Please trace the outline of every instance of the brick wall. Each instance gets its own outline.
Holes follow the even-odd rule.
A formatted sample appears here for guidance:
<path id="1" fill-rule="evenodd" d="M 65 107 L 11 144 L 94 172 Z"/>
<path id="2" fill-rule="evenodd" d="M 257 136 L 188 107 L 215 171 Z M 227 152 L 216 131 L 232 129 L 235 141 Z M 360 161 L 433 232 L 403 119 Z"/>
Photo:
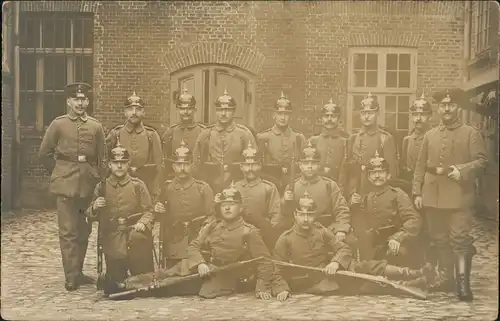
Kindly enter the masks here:
<path id="1" fill-rule="evenodd" d="M 362 2 L 342 1 L 293 2 L 287 1 L 259 2 L 137 1 L 40 1 L 36 3 L 27 1 L 22 9 L 32 11 L 67 10 L 94 12 L 94 116 L 101 120 L 107 128 L 123 121 L 122 103 L 135 90 L 148 103 L 147 122 L 162 130 L 169 125 L 170 87 L 170 74 L 184 67 L 200 63 L 229 64 L 246 70 L 255 75 L 256 130 L 261 130 L 271 125 L 270 115 L 272 105 L 277 99 L 281 90 L 285 91 L 295 107 L 292 124 L 309 136 L 319 116 L 320 106 L 331 96 L 342 105 L 346 104 L 348 46 L 410 46 L 418 49 L 418 89 L 427 93 L 453 85 L 460 85 L 462 78 L 463 3 L 439 1 L 381 1 Z M 40 138 L 32 137 L 25 148 L 24 165 L 27 171 L 23 182 L 26 192 L 34 187 L 45 188 L 47 180 L 33 156 Z"/>
<path id="2" fill-rule="evenodd" d="M 11 190 L 13 173 L 12 160 L 12 153 L 13 125 L 13 114 L 12 97 L 12 82 L 11 77 L 6 77 L 4 76 L 2 80 L 2 138 L 1 181 L 2 186 L 1 201 L 1 208 L 2 212 L 10 211 L 12 204 L 12 195 Z"/>

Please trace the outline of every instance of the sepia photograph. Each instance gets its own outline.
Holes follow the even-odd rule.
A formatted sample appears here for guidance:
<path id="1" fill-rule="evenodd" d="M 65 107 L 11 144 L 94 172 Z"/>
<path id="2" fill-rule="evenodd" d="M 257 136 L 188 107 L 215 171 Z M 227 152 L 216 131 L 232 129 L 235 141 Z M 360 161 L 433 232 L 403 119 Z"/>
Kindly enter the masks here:
<path id="1" fill-rule="evenodd" d="M 498 1 L 377 0 L 317 1 L 86 1 L 2 1 L 2 94 L 1 249 L 1 318 L 7 320 L 188 320 L 200 321 L 495 320 L 499 318 L 499 116 L 500 5 Z"/>

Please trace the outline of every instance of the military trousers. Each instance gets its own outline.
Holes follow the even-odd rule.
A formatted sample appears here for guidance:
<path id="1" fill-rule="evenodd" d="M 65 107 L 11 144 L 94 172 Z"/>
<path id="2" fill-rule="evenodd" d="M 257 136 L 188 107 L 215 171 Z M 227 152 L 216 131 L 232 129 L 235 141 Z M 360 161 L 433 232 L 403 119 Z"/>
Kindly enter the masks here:
<path id="1" fill-rule="evenodd" d="M 76 282 L 77 278 L 82 271 L 88 245 L 88 239 L 91 232 L 91 224 L 88 223 L 85 212 L 90 202 L 90 198 L 77 198 L 62 196 L 57 196 L 57 207 L 59 234 L 59 240 L 65 277 L 67 282 Z"/>

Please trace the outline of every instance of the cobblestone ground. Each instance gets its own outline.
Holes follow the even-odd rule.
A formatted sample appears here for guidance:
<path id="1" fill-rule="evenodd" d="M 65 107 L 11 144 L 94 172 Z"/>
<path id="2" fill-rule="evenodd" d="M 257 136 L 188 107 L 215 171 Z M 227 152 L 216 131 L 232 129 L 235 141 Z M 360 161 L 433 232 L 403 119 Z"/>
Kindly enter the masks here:
<path id="1" fill-rule="evenodd" d="M 77 319 L 81 320 L 114 319 L 122 320 L 141 319 L 186 320 L 381 320 L 493 320 L 497 318 L 498 300 L 498 241 L 497 222 L 476 219 L 474 231 L 478 253 L 474 260 L 472 283 L 475 299 L 473 303 L 461 303 L 451 294 L 432 294 L 427 301 L 383 296 L 325 297 L 306 295 L 297 295 L 285 302 L 256 300 L 251 294 L 236 295 L 231 297 L 206 300 L 194 297 L 156 298 L 138 298 L 128 301 L 105 301 L 94 286 L 86 286 L 75 292 L 65 292 L 57 230 L 55 211 L 25 211 L 20 215 L 2 220 L 1 250 L 1 309 L 3 319 L 18 320 L 40 320 Z M 84 270 L 89 275 L 96 276 L 95 267 L 96 258 L 95 247 L 95 225 Z"/>

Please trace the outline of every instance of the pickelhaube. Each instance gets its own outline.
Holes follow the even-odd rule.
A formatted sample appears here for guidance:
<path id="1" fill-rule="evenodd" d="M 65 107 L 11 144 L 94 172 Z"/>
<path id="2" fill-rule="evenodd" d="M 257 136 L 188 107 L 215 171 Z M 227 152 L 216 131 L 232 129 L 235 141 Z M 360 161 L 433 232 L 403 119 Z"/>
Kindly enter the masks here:
<path id="1" fill-rule="evenodd" d="M 115 162 L 127 162 L 130 160 L 130 156 L 128 151 L 120 144 L 119 140 L 117 140 L 117 144 L 116 147 L 111 150 L 110 161 Z"/>
<path id="2" fill-rule="evenodd" d="M 466 100 L 465 96 L 466 97 L 465 93 L 462 89 L 456 88 L 452 89 L 447 89 L 443 91 L 438 92 L 433 95 L 434 99 L 439 103 L 454 103 L 461 104 L 465 102 Z"/>
<path id="3" fill-rule="evenodd" d="M 245 164 L 254 164 L 259 162 L 259 154 L 258 150 L 253 147 L 250 141 L 249 142 L 247 148 L 243 150 L 242 154 L 244 159 L 243 162 Z"/>
<path id="4" fill-rule="evenodd" d="M 325 115 L 339 115 L 341 114 L 340 107 L 332 101 L 334 100 L 330 98 L 330 99 L 327 104 L 324 105 L 322 109 L 322 114 Z"/>
<path id="5" fill-rule="evenodd" d="M 229 95 L 228 94 L 226 89 L 225 89 L 222 96 L 219 96 L 215 102 L 215 106 L 219 108 L 236 108 L 236 103 L 234 99 L 234 98 Z"/>
<path id="6" fill-rule="evenodd" d="M 91 88 L 92 88 L 89 84 L 85 83 L 78 82 L 76 83 L 69 84 L 64 87 L 65 92 L 67 97 L 76 98 L 84 98 L 88 97 L 88 94 Z"/>
<path id="7" fill-rule="evenodd" d="M 176 104 L 177 107 L 185 107 L 183 108 L 190 107 L 195 107 L 196 103 L 196 101 L 193 95 L 189 94 L 186 88 L 185 87 L 182 91 L 182 93 L 177 97 Z"/>
<path id="8" fill-rule="evenodd" d="M 360 106 L 361 110 L 374 111 L 378 111 L 379 109 L 379 104 L 377 100 L 373 97 L 371 93 L 369 93 L 361 102 Z"/>
<path id="9" fill-rule="evenodd" d="M 427 99 L 426 100 L 423 92 L 421 96 L 419 99 L 418 99 L 414 101 L 410 107 L 410 112 L 414 112 L 427 113 L 427 114 L 432 113 L 432 109 L 431 105 Z"/>
<path id="10" fill-rule="evenodd" d="M 389 170 L 389 164 L 386 159 L 385 159 L 379 155 L 378 151 L 376 151 L 374 156 L 369 160 L 367 165 L 366 168 L 367 171 L 374 171 Z"/>
<path id="11" fill-rule="evenodd" d="M 310 140 L 307 147 L 303 149 L 300 161 L 316 161 L 316 162 L 320 161 L 320 156 L 319 152 L 316 148 L 312 146 Z"/>
<path id="12" fill-rule="evenodd" d="M 276 103 L 274 109 L 275 111 L 284 112 L 290 112 L 292 111 L 292 107 L 291 103 L 288 99 L 284 94 L 282 91 L 281 94 L 280 98 Z"/>
<path id="13" fill-rule="evenodd" d="M 296 212 L 299 213 L 316 213 L 317 207 L 316 203 L 314 201 L 306 190 L 304 193 L 303 197 L 298 200 L 296 204 Z"/>
<path id="14" fill-rule="evenodd" d="M 172 162 L 177 163 L 188 163 L 192 162 L 192 154 L 191 150 L 187 147 L 184 141 L 185 140 L 181 140 L 180 146 L 175 150 L 172 156 Z"/>
<path id="15" fill-rule="evenodd" d="M 242 197 L 240 192 L 234 187 L 234 183 L 233 181 L 229 187 L 229 188 L 222 190 L 222 191 L 219 195 L 219 202 L 240 202 L 242 201 Z"/>
<path id="16" fill-rule="evenodd" d="M 132 95 L 133 96 L 128 97 L 124 104 L 126 108 L 127 107 L 134 106 L 144 107 L 144 102 L 138 95 L 137 97 L 135 90 Z"/>

